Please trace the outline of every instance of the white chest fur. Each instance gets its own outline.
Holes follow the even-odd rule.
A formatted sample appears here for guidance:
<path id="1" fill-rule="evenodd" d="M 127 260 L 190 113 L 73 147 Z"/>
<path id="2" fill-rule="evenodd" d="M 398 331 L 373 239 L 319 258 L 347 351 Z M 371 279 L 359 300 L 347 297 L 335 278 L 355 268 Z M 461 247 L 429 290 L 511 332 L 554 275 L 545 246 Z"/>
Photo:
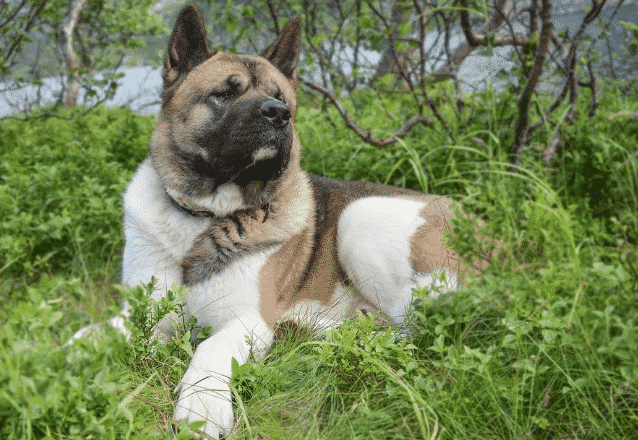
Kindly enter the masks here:
<path id="1" fill-rule="evenodd" d="M 260 298 L 258 282 L 259 274 L 268 257 L 277 251 L 281 246 L 273 246 L 267 250 L 244 257 L 233 263 L 205 281 L 188 287 L 185 310 L 188 316 L 194 315 L 197 319 L 198 327 L 211 326 L 213 334 L 225 323 L 249 314 L 260 314 Z"/>
<path id="2" fill-rule="evenodd" d="M 123 283 L 131 285 L 149 282 L 153 276 L 159 280 L 152 297 L 159 300 L 173 285 L 182 284 L 182 273 L 181 262 L 199 235 L 203 233 L 210 224 L 210 219 L 203 217 L 194 217 L 175 207 L 166 195 L 158 175 L 148 159 L 139 168 L 124 194 L 124 228 L 126 243 L 123 259 Z M 227 322 L 249 313 L 259 313 L 260 302 L 258 284 L 258 276 L 268 257 L 280 248 L 275 246 L 267 250 L 243 257 L 204 281 L 188 287 L 185 308 L 187 316 L 196 316 L 199 327 L 211 326 L 214 332 Z"/>
<path id="3" fill-rule="evenodd" d="M 192 246 L 195 238 L 208 227 L 209 219 L 193 217 L 175 207 L 167 197 L 160 180 L 148 159 L 138 169 L 124 195 L 124 232 L 126 241 L 123 257 L 123 265 L 122 282 L 129 285 L 136 285 L 141 282 L 149 282 L 153 276 L 158 279 L 158 291 L 154 296 L 161 297 L 172 285 L 181 283 L 181 262 L 184 256 Z"/>

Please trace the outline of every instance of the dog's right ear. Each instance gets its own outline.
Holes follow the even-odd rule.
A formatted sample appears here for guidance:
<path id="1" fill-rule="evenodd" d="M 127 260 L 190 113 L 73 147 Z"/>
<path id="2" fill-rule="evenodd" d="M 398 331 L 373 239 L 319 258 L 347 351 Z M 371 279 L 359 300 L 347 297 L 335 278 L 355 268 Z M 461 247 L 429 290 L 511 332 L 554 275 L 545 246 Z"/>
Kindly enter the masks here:
<path id="1" fill-rule="evenodd" d="M 178 79 L 215 54 L 211 49 L 208 42 L 202 16 L 198 7 L 193 4 L 188 4 L 183 8 L 178 17 L 170 39 L 167 52 L 164 61 L 164 66 L 162 74 L 165 90 L 175 83 Z"/>
<path id="2" fill-rule="evenodd" d="M 290 19 L 274 43 L 263 52 L 261 56 L 268 60 L 284 74 L 287 78 L 296 83 L 297 79 L 297 64 L 299 57 L 301 42 L 301 21 L 299 15 Z"/>

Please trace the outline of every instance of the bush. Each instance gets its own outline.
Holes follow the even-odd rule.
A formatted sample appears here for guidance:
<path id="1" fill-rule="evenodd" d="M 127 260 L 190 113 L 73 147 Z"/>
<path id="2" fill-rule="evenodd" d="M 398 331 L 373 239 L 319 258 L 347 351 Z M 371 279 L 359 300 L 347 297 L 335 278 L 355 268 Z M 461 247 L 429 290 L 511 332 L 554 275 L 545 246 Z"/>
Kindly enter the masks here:
<path id="1" fill-rule="evenodd" d="M 6 120 L 1 122 L 0 151 L 0 221 L 3 233 L 0 239 L 0 273 L 32 276 L 41 271 L 88 275 L 105 270 L 111 272 L 117 267 L 123 241 L 121 221 L 122 214 L 121 199 L 123 191 L 137 165 L 146 155 L 148 142 L 154 123 L 153 118 L 138 116 L 127 110 L 98 108 L 83 118 L 74 118 L 70 111 L 68 121 L 55 118 L 36 119 L 28 123 Z"/>

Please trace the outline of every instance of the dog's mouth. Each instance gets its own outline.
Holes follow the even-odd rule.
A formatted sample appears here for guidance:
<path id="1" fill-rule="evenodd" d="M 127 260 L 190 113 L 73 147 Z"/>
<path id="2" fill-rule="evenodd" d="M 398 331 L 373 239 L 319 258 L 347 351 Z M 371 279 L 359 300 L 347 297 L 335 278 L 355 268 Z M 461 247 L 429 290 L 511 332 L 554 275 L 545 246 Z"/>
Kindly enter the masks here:
<path id="1" fill-rule="evenodd" d="M 206 154 L 198 155 L 187 155 L 187 168 L 198 175 L 191 192 L 205 194 L 209 193 L 225 183 L 234 183 L 246 191 L 250 186 L 250 191 L 261 191 L 274 188 L 288 166 L 291 157 L 293 136 L 290 127 L 286 130 L 275 130 L 264 124 L 249 125 L 240 119 L 238 123 L 234 120 L 223 122 L 223 129 L 212 130 L 195 140 Z"/>
<path id="2" fill-rule="evenodd" d="M 266 160 L 271 159 L 277 156 L 277 148 L 273 146 L 266 146 L 260 148 L 252 154 L 253 164 L 257 163 L 257 162 Z"/>
<path id="3" fill-rule="evenodd" d="M 245 166 L 229 179 L 229 182 L 233 182 L 237 184 L 241 187 L 245 187 L 252 182 L 257 182 L 263 185 L 269 181 L 277 179 L 280 176 L 287 165 L 288 158 L 283 155 L 275 149 L 271 147 L 266 147 L 257 151 L 252 158 L 252 162 Z"/>

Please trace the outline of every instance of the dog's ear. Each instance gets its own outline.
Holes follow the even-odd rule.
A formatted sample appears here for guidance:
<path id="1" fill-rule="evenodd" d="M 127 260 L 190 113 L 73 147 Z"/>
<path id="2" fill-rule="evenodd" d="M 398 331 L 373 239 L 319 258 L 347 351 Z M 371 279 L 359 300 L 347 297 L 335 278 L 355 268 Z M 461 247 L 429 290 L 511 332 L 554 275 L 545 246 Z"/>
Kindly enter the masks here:
<path id="1" fill-rule="evenodd" d="M 301 21 L 298 15 L 289 20 L 289 21 L 273 44 L 262 53 L 262 56 L 281 71 L 284 75 L 292 81 L 296 83 L 297 77 L 297 64 L 299 56 L 301 41 Z"/>
<path id="2" fill-rule="evenodd" d="M 188 4 L 183 8 L 178 17 L 170 39 L 167 52 L 164 61 L 164 68 L 162 74 L 165 89 L 169 87 L 183 75 L 187 73 L 210 57 L 216 53 L 210 49 L 202 16 L 198 7 L 193 4 Z"/>

